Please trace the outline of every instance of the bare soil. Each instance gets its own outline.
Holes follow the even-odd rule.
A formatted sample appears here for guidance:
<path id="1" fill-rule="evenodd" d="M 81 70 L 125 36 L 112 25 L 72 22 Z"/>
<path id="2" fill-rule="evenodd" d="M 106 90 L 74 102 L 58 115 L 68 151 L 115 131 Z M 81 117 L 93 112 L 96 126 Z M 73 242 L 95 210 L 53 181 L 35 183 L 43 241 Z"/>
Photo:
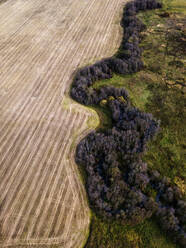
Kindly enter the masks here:
<path id="1" fill-rule="evenodd" d="M 98 59 L 112 55 L 118 48 L 120 41 L 119 16 L 124 0 L 41 0 L 37 1 L 31 0 L 1 0 L 0 5 L 0 229 L 0 247 L 20 247 L 34 246 L 38 247 L 59 245 L 66 248 L 82 246 L 86 239 L 90 220 L 90 215 L 85 192 L 74 161 L 72 145 L 74 138 L 88 130 L 87 119 L 93 114 L 81 106 L 69 100 L 68 105 L 64 107 L 64 99 L 68 98 L 68 94 L 74 71 L 79 67 L 89 63 L 94 62 Z"/>

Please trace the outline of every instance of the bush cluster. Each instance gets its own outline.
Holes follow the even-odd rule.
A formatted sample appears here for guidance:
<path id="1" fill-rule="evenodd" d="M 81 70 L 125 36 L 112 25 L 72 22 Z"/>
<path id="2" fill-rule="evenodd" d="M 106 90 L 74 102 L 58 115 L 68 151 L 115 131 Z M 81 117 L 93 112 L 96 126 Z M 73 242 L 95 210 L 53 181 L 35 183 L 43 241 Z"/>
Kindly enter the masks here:
<path id="1" fill-rule="evenodd" d="M 145 25 L 135 16 L 139 10 L 143 10 L 156 8 L 160 8 L 162 5 L 154 0 L 145 0 L 141 1 L 140 0 L 136 1 L 127 3 L 124 9 L 124 14 L 122 19 L 121 24 L 124 28 L 124 32 L 123 39 L 121 45 L 121 52 L 117 57 L 113 57 L 101 60 L 93 65 L 85 67 L 81 69 L 77 72 L 72 86 L 71 93 L 72 98 L 81 103 L 86 105 L 97 104 L 108 95 L 108 88 L 104 88 L 100 90 L 96 90 L 91 87 L 95 81 L 100 80 L 107 79 L 111 78 L 113 73 L 123 74 L 127 74 L 136 72 L 143 68 L 143 63 L 141 59 L 141 49 L 139 46 L 140 39 L 139 33 L 145 29 Z M 117 96 L 118 94 L 118 89 L 111 88 L 112 95 Z"/>
<path id="2" fill-rule="evenodd" d="M 157 191 L 156 201 L 158 204 L 158 208 L 155 214 L 157 216 L 162 228 L 166 231 L 172 232 L 171 233 L 174 239 L 179 241 L 180 245 L 184 247 L 186 246 L 186 201 L 183 200 L 182 194 L 178 187 L 174 185 L 175 186 L 172 186 L 168 178 L 164 177 L 162 178 L 158 172 L 159 171 L 149 171 L 149 177 L 151 186 Z"/>
<path id="3" fill-rule="evenodd" d="M 147 170 L 147 165 L 142 161 L 141 157 L 146 148 L 146 143 L 152 138 L 159 128 L 159 123 L 154 120 L 151 115 L 141 112 L 136 108 L 130 106 L 130 104 L 119 99 L 111 99 L 107 104 L 111 112 L 113 127 L 103 132 L 93 132 L 83 139 L 77 147 L 76 154 L 76 162 L 86 167 L 88 175 L 87 185 L 89 198 L 92 205 L 96 210 L 106 217 L 115 217 L 134 224 L 140 222 L 145 218 L 150 217 L 156 208 L 156 203 L 150 198 L 145 195 L 143 191 L 149 182 L 149 178 Z"/>
<path id="4" fill-rule="evenodd" d="M 113 73 L 125 74 L 137 72 L 143 68 L 143 63 L 141 59 L 140 36 L 140 32 L 145 29 L 145 25 L 137 18 L 136 14 L 141 10 L 160 8 L 162 5 L 155 0 L 136 0 L 126 3 L 121 24 L 124 29 L 124 33 L 121 45 L 121 51 L 118 56 L 108 58 L 98 62 L 91 66 L 80 69 L 77 73 L 72 84 L 71 93 L 72 98 L 81 103 L 86 105 L 90 105 L 103 103 L 110 110 L 112 121 L 112 128 L 102 131 L 96 131 L 92 132 L 79 143 L 76 150 L 76 163 L 85 166 L 88 175 L 87 182 L 87 188 L 91 206 L 100 214 L 105 217 L 116 218 L 125 223 L 137 224 L 154 214 L 158 217 L 163 229 L 174 233 L 174 237 L 184 246 L 186 241 L 185 233 L 186 203 L 183 201 L 181 193 L 176 186 L 172 186 L 167 178 L 162 178 L 157 171 L 150 171 L 147 166 L 142 160 L 142 156 L 146 148 L 147 142 L 154 137 L 159 128 L 159 122 L 154 119 L 151 114 L 141 112 L 140 110 L 131 106 L 128 94 L 124 88 L 104 87 L 97 89 L 92 88 L 95 81 L 111 78 Z M 145 192 L 149 186 L 157 193 L 155 199 Z"/>

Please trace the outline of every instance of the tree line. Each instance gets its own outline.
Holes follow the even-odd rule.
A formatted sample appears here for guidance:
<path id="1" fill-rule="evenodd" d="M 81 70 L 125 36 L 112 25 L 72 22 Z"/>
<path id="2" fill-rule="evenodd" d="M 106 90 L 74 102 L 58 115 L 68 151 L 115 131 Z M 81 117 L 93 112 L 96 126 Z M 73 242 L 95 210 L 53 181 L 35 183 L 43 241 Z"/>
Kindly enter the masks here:
<path id="1" fill-rule="evenodd" d="M 128 93 L 124 88 L 104 87 L 95 90 L 92 85 L 98 80 L 108 79 L 112 77 L 113 73 L 124 74 L 130 74 L 138 71 L 143 68 L 143 63 L 141 58 L 142 50 L 139 46 L 141 39 L 140 33 L 145 29 L 145 26 L 137 16 L 138 11 L 160 8 L 163 6 L 155 0 L 136 0 L 127 3 L 124 8 L 121 24 L 124 29 L 121 45 L 121 52 L 116 56 L 104 59 L 90 66 L 85 67 L 79 70 L 75 76 L 71 90 L 71 97 L 82 104 L 89 105 L 93 105 L 102 103 L 110 110 L 112 121 L 112 128 L 103 131 L 93 131 L 82 140 L 77 146 L 75 158 L 77 163 L 85 167 L 88 176 L 87 181 L 87 190 L 91 206 L 97 213 L 106 218 L 116 218 L 124 223 L 135 224 L 139 223 L 153 215 L 157 216 L 162 228 L 166 231 L 171 233 L 173 238 L 178 241 L 181 246 L 186 247 L 186 203 L 183 199 L 183 195 L 177 186 L 171 184 L 168 178 L 161 176 L 158 171 L 151 171 L 142 159 L 143 154 L 147 148 L 147 143 L 155 136 L 159 129 L 160 122 L 154 119 L 151 114 L 142 112 L 139 109 L 132 106 Z M 147 193 L 148 189 L 156 194 Z"/>

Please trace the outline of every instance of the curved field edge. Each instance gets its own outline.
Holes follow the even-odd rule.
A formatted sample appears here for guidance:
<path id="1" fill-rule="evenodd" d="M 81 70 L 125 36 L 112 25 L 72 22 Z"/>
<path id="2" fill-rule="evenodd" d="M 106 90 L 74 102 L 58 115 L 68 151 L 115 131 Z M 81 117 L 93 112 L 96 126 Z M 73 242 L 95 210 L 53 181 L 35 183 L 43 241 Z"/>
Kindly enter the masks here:
<path id="1" fill-rule="evenodd" d="M 39 239 L 27 241 L 21 239 L 19 241 L 17 239 L 15 242 L 8 242 L 10 243 L 4 246 L 10 247 L 14 244 L 14 248 L 15 246 L 19 246 L 19 242 L 23 244 L 20 246 L 40 246 L 40 247 L 44 245 L 48 247 L 49 246 L 57 246 L 57 243 L 61 243 L 62 248 L 65 245 L 59 240 L 61 239 L 56 240 L 51 238 L 50 240 L 45 240 L 41 238 Z M 101 57 L 100 53 L 101 54 L 109 54 L 114 52 L 112 52 L 113 47 L 114 49 L 115 52 L 116 42 L 116 38 L 115 40 L 112 44 L 112 41 L 110 42 L 109 47 L 112 47 L 112 48 L 111 50 L 110 48 L 108 53 L 105 51 L 104 53 L 103 49 L 99 48 L 101 47 L 101 44 L 97 51 L 98 53 L 98 57 Z M 76 105 L 74 109 L 73 108 L 73 106 L 66 106 L 69 105 L 64 102 L 63 100 L 62 105 L 60 101 L 60 107 L 65 107 L 68 113 L 69 109 L 72 113 L 73 115 L 73 110 L 77 116 Z M 93 128 L 92 127 L 92 126 L 95 127 L 95 122 L 93 116 L 92 114 L 89 120 L 88 118 L 88 120 L 87 125 L 81 128 L 84 129 L 85 127 L 86 126 Z M 118 3 L 118 1 L 114 1 L 112 2 L 116 4 L 112 4 L 113 8 L 115 7 L 115 10 Z M 77 245 L 79 247 L 78 243 L 82 241 L 80 240 L 77 241 L 79 242 L 73 245 Z M 70 158 L 69 160 L 72 165 L 74 161 L 73 162 Z M 75 136 L 80 136 L 75 132 L 74 137 Z M 72 143 L 71 151 L 73 151 L 73 145 Z M 87 115 L 87 117 L 90 113 L 90 112 L 89 110 Z M 79 174 L 75 172 L 74 174 L 79 175 Z M 76 165 L 73 165 L 75 168 L 76 170 Z M 86 233 L 83 235 L 85 236 L 88 234 Z M 83 109 L 82 112 L 85 112 Z M 111 12 L 114 13 L 114 11 Z M 84 188 L 81 189 L 84 190 Z M 95 2 L 97 1 L 92 1 Z M 111 9 L 110 7 L 109 10 Z M 70 144 L 71 146 L 71 141 Z M 89 221 L 88 219 L 87 222 Z M 95 52 L 94 53 L 95 55 Z M 74 70 L 74 67 L 73 68 Z M 78 107 L 79 109 L 79 106 Z M 78 179 L 79 181 L 79 178 Z M 81 185 L 81 182 L 80 183 Z"/>
<path id="2" fill-rule="evenodd" d="M 93 222 L 91 230 L 94 236 L 96 231 L 99 238 L 99 233 L 102 238 L 103 238 L 105 243 L 101 243 L 98 245 L 102 245 L 104 246 L 102 247 L 115 247 L 114 245 L 110 246 L 110 242 L 106 241 L 104 235 L 107 235 L 107 232 L 110 232 L 111 236 L 114 235 L 114 232 L 118 232 L 120 228 L 122 228 L 116 221 L 115 225 L 117 226 L 118 225 L 117 229 L 112 226 L 115 224 L 103 222 L 103 220 L 93 214 Z M 124 241 L 129 243 L 129 247 L 133 246 L 138 247 L 137 245 L 141 246 L 139 247 L 144 247 L 142 243 L 142 238 L 138 237 L 139 230 L 144 228 L 141 228 L 140 226 L 135 229 L 138 233 L 135 233 L 134 229 L 129 227 L 126 228 L 124 234 L 129 230 L 128 239 Z M 121 87 L 124 85 L 125 87 L 125 77 L 119 76 L 118 77 L 117 75 L 113 77 L 113 82 L 111 78 L 111 80 L 106 80 L 102 82 L 100 80 L 95 86 L 95 88 L 101 87 L 103 85 L 107 86 L 108 85 L 113 85 L 117 87 Z M 143 225 L 147 228 L 151 229 L 160 237 L 161 237 L 161 232 L 159 232 L 156 224 L 154 225 L 155 224 L 151 225 L 152 224 L 148 221 Z M 169 241 L 169 239 L 163 241 L 162 239 L 162 244 L 160 240 L 159 241 L 160 243 L 157 241 L 156 245 L 160 245 L 158 247 L 177 247 L 177 245 L 175 246 Z M 138 105 L 136 106 L 142 107 L 144 110 L 144 103 L 146 99 L 149 96 L 142 96 L 146 98 L 142 99 L 142 97 L 139 101 L 136 101 Z M 135 101 L 135 95 L 136 91 L 133 95 L 131 92 L 130 85 L 127 85 L 127 88 L 131 94 L 134 101 Z M 103 234 L 102 233 L 104 226 L 106 231 L 106 225 L 108 225 L 110 229 L 112 229 L 113 233 L 109 230 L 108 230 Z M 93 247 L 95 246 L 91 246 L 89 240 L 86 247 Z M 147 14 L 146 22 L 147 21 L 148 21 L 149 16 L 151 16 L 151 14 Z M 106 123 L 106 126 L 102 125 L 100 126 L 105 128 L 105 127 L 109 126 L 109 123 Z M 101 108 L 97 108 L 97 112 L 99 110 L 103 110 L 102 106 Z M 149 244 L 145 242 L 145 247 Z M 99 243 L 95 243 L 91 245 L 97 245 Z M 153 245 L 152 241 L 149 245 Z M 123 81 L 119 83 L 118 82 L 119 80 Z M 105 122 L 109 121 L 109 115 L 107 121 Z M 102 119 L 105 119 L 104 115 Z M 166 175 L 170 176 L 170 173 Z M 141 87 L 139 86 L 138 90 Z M 119 243 L 116 246 L 118 247 Z M 167 11 L 166 7 L 163 11 L 166 9 Z M 155 225 L 154 226 L 153 229 L 152 226 Z M 143 231 L 143 235 L 145 234 Z M 96 235 L 94 238 L 96 239 Z M 146 229 L 142 230 L 145 231 Z M 181 174 L 178 175 L 181 176 Z M 156 229 L 157 231 L 154 230 Z"/>
<path id="3" fill-rule="evenodd" d="M 65 96 L 62 102 L 62 109 L 70 109 L 75 113 L 77 109 L 82 109 L 82 111 L 87 113 L 88 118 L 86 122 L 86 126 L 83 127 L 83 131 L 79 130 L 74 133 L 71 146 L 70 148 L 69 159 L 74 164 L 73 167 L 76 172 L 76 174 L 81 182 L 82 190 L 84 199 L 88 207 L 87 210 L 89 218 L 89 224 L 87 230 L 85 230 L 85 238 L 83 244 L 79 248 L 84 248 L 86 245 L 90 235 L 91 227 L 91 221 L 93 217 L 94 213 L 93 214 L 91 207 L 90 209 L 87 193 L 85 189 L 86 188 L 85 184 L 87 176 L 85 171 L 83 167 L 77 164 L 74 159 L 75 158 L 76 148 L 80 141 L 88 135 L 91 131 L 96 130 L 100 128 L 104 128 L 108 126 L 108 118 L 105 112 L 103 116 L 103 109 L 101 109 L 96 106 L 92 107 L 80 104 L 71 97 L 70 92 L 72 87 L 71 83 L 66 91 Z M 118 9 L 114 15 L 112 25 L 113 25 L 112 29 L 112 33 L 110 35 L 110 43 L 113 36 L 117 33 L 117 42 L 113 46 L 109 46 L 111 50 L 107 51 L 109 57 L 116 53 L 119 47 L 122 36 L 122 28 L 120 24 L 121 19 L 123 14 L 122 10 L 124 5 L 128 0 L 122 0 Z M 101 59 L 99 58 L 104 58 L 102 55 L 101 57 L 97 57 L 86 60 L 81 63 L 80 61 L 80 66 L 74 71 L 71 77 L 72 79 L 76 75 L 77 71 L 78 71 L 85 66 L 90 65 Z M 53 248 L 63 248 L 57 245 L 57 246 Z"/>
<path id="4" fill-rule="evenodd" d="M 37 239 L 35 240 L 30 240 L 30 243 L 28 240 L 28 242 L 24 240 L 20 239 L 20 243 L 21 241 L 22 243 L 23 241 L 22 246 L 28 246 L 26 245 L 31 246 L 33 245 L 38 246 L 36 245 L 42 246 L 44 242 L 46 246 L 52 245 L 53 247 L 56 242 L 57 243 L 61 243 L 61 245 L 62 247 L 62 243 L 60 241 L 61 240 L 50 239 L 49 242 L 48 242 L 41 238 L 41 240 L 40 238 L 38 242 L 37 244 Z M 111 3 L 115 3 L 111 5 L 115 7 L 115 10 L 117 5 L 118 5 L 118 1 L 114 1 Z M 88 120 L 88 126 L 92 126 L 92 122 L 93 118 L 90 118 L 90 120 Z M 100 47 L 99 47 L 98 51 L 98 55 L 101 56 L 101 55 L 99 54 L 104 53 L 102 48 L 102 52 Z M 14 246 L 19 246 L 19 241 L 17 240 L 16 239 L 16 243 L 15 245 L 13 241 L 12 244 L 14 244 Z M 72 106 L 66 110 L 70 109 L 70 111 L 74 111 L 73 110 Z M 110 46 L 114 45 L 113 46 L 113 48 L 115 44 L 111 42 Z M 62 107 L 60 104 L 61 102 L 58 104 L 63 108 L 63 104 L 62 102 Z M 11 246 L 11 242 L 10 243 L 6 246 Z M 76 170 L 76 165 L 73 165 L 75 168 Z M 73 144 L 71 149 L 73 150 Z M 98 1 L 92 1 L 95 2 L 100 2 Z M 75 111 L 73 112 L 76 112 L 76 116 L 77 114 L 77 112 Z M 74 173 L 74 174 L 79 175 L 79 174 Z M 85 233 L 84 235 L 86 236 L 87 234 Z M 40 240 L 41 242 L 40 244 L 39 242 Z M 103 18 L 106 19 L 106 17 Z M 59 85 L 61 83 L 60 81 Z M 70 162 L 74 163 L 71 161 L 70 161 Z M 84 188 L 81 189 L 84 190 Z M 77 246 L 79 245 L 77 244 L 76 244 Z M 88 219 L 87 221 L 89 221 Z M 109 52 L 110 54 L 110 51 Z M 95 55 L 95 52 L 94 53 Z M 89 112 L 90 114 L 90 111 Z M 79 243 L 79 240 L 78 241 Z M 56 246 L 57 244 L 55 245 Z"/>

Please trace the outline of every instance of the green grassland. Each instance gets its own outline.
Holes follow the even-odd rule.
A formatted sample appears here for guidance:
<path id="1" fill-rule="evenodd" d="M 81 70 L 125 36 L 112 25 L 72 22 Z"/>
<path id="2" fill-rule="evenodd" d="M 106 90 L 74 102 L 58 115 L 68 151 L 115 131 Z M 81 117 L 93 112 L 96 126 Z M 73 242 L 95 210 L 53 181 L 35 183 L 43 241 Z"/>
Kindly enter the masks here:
<path id="1" fill-rule="evenodd" d="M 141 46 L 144 50 L 143 55 L 143 59 L 145 66 L 143 70 L 135 74 L 126 76 L 116 75 L 111 79 L 96 82 L 94 87 L 98 88 L 104 85 L 113 85 L 117 87 L 125 87 L 128 91 L 133 105 L 146 112 L 152 113 L 155 118 L 161 121 L 161 130 L 154 140 L 148 146 L 148 152 L 144 155 L 144 159 L 148 164 L 149 168 L 157 169 L 161 174 L 169 177 L 171 181 L 179 186 L 184 193 L 185 189 L 186 166 L 184 162 L 186 144 L 185 141 L 186 134 L 185 127 L 186 119 L 185 102 L 185 91 L 186 73 L 185 69 L 186 59 L 186 2 L 183 0 L 163 0 L 164 5 L 163 9 L 144 12 L 140 12 L 139 16 L 147 26 L 147 30 L 142 33 L 143 39 Z M 173 243 L 169 236 L 163 232 L 154 218 L 147 220 L 135 227 L 125 226 L 120 223 L 102 219 L 94 213 L 92 213 L 92 221 L 90 231 L 90 235 L 86 245 L 86 248 L 163 248 L 176 248 L 180 246 Z M 111 124 L 109 113 L 101 106 L 95 109 L 98 113 L 101 119 L 99 128 L 108 128 Z"/>

